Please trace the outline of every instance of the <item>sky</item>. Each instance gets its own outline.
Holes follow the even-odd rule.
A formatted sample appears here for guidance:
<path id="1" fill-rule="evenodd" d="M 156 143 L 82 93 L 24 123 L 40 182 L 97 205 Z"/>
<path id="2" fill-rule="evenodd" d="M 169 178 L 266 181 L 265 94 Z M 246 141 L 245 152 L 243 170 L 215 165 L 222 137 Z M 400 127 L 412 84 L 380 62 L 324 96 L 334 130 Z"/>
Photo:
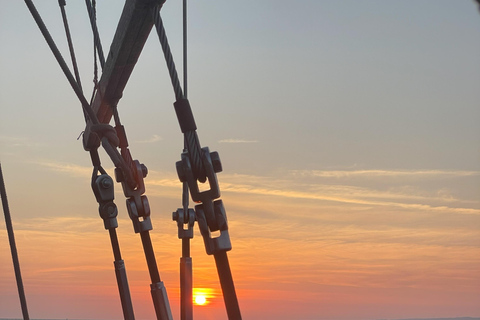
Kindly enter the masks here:
<path id="1" fill-rule="evenodd" d="M 220 153 L 224 171 L 218 174 L 233 247 L 229 257 L 243 319 L 349 320 L 466 317 L 480 317 L 480 200 L 480 103 L 480 12 L 477 4 L 471 0 L 361 1 L 210 0 L 189 2 L 188 95 L 196 120 L 201 144 Z M 91 163 L 78 138 L 85 126 L 80 105 L 23 2 L 0 0 L 0 159 L 5 178 L 30 317 L 109 320 L 122 318 L 112 261 L 111 245 L 90 186 Z M 184 144 L 173 108 L 174 96 L 157 36 L 151 33 L 117 108 L 129 138 L 131 155 L 150 168 L 145 187 L 152 211 L 152 237 L 160 274 L 166 286 L 174 318 L 179 319 L 179 260 L 182 246 L 170 214 L 181 206 L 181 185 L 174 170 Z M 149 292 L 150 282 L 140 240 L 128 218 L 120 185 L 116 185 L 116 202 L 120 212 L 118 233 L 137 319 L 152 319 L 155 315 Z M 195 288 L 209 292 L 208 305 L 193 307 L 196 320 L 227 319 L 213 257 L 207 256 L 197 227 L 192 245 Z M 67 1 L 66 8 L 85 92 L 89 96 L 93 86 L 93 41 L 83 1 Z M 22 317 L 6 232 L 0 232 L 0 318 Z M 167 0 L 161 12 L 180 75 L 182 71 L 181 1 Z M 122 1 L 98 0 L 98 26 L 105 53 L 110 46 L 123 6 Z M 57 1 L 34 1 L 67 62 L 69 56 Z M 102 150 L 102 163 L 112 176 L 114 167 Z"/>

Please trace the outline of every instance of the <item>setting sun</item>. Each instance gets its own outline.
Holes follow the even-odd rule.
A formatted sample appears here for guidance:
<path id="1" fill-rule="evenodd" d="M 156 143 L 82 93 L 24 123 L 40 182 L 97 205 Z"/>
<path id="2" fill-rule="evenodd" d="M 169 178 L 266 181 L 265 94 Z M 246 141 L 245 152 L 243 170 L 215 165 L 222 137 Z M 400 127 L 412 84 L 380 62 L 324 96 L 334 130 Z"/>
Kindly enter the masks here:
<path id="1" fill-rule="evenodd" d="M 195 305 L 202 306 L 208 305 L 215 296 L 214 291 L 213 289 L 209 288 L 194 288 L 193 291 L 193 301 Z"/>
<path id="2" fill-rule="evenodd" d="M 207 302 L 207 300 L 205 296 L 203 295 L 197 295 L 194 297 L 194 301 L 196 305 L 205 305 Z"/>

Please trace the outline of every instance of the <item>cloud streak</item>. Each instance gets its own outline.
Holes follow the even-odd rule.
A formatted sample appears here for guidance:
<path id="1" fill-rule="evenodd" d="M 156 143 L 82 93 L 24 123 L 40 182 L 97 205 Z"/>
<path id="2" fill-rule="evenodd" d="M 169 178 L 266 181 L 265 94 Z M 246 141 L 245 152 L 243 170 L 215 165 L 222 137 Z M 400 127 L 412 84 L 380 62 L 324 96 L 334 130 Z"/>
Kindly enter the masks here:
<path id="1" fill-rule="evenodd" d="M 236 143 L 257 143 L 260 141 L 256 140 L 252 140 L 238 139 L 224 139 L 217 141 L 220 143 L 231 143 L 229 144 Z"/>
<path id="2" fill-rule="evenodd" d="M 445 170 L 335 170 L 331 171 L 327 170 L 293 170 L 290 172 L 294 175 L 303 176 L 309 176 L 327 178 L 350 178 L 359 177 L 363 178 L 390 177 L 396 178 L 421 177 L 456 177 L 479 176 L 480 172 L 478 171 Z"/>
<path id="3" fill-rule="evenodd" d="M 24 137 L 18 136 L 20 137 L 14 136 L 10 136 L 0 135 L 0 142 L 5 144 L 6 146 L 15 147 L 20 147 L 35 148 L 43 146 L 44 144 L 36 142 L 34 142 L 28 137 Z"/>
<path id="4" fill-rule="evenodd" d="M 145 144 L 154 143 L 162 140 L 164 139 L 160 136 L 155 134 L 150 138 L 145 140 L 137 141 L 134 142 L 139 143 Z"/>
<path id="5" fill-rule="evenodd" d="M 61 163 L 44 161 L 40 161 L 38 162 L 34 162 L 39 165 L 47 168 L 53 171 L 73 176 L 74 177 L 87 177 L 91 176 L 92 172 L 92 168 L 90 167 L 86 167 L 73 164 Z"/>
<path id="6" fill-rule="evenodd" d="M 423 177 L 424 179 L 440 177 L 470 177 L 479 175 L 478 171 L 452 171 L 430 170 L 405 171 L 397 170 L 390 171 L 384 170 L 329 171 L 312 171 L 292 171 L 292 175 L 283 179 L 261 176 L 232 174 L 219 176 L 221 190 L 226 192 L 267 196 L 289 199 L 303 199 L 369 206 L 379 206 L 413 210 L 457 213 L 458 214 L 467 214 L 480 215 L 480 209 L 471 206 L 478 205 L 478 201 L 465 200 L 439 196 L 438 192 L 433 196 L 419 195 L 417 188 L 406 192 L 401 187 L 397 190 L 378 190 L 362 186 L 343 185 L 323 183 L 306 183 L 297 179 L 312 174 L 318 177 L 339 178 L 360 178 L 367 179 L 371 177 L 394 177 L 407 179 L 411 177 Z M 52 170 L 77 177 L 90 177 L 92 168 L 88 167 L 51 162 L 39 162 L 39 164 Z M 152 193 L 156 187 L 179 188 L 180 184 L 177 178 L 171 173 L 165 174 L 157 172 L 152 172 L 150 179 L 146 179 L 147 186 L 151 187 Z M 463 204 L 460 206 L 451 206 L 454 202 Z"/>
<path id="7" fill-rule="evenodd" d="M 397 208 L 414 210 L 439 211 L 443 212 L 447 211 L 462 214 L 471 214 L 480 215 L 480 209 L 466 208 L 443 206 L 438 206 L 420 203 L 406 203 L 402 202 L 386 201 L 378 199 L 365 199 L 365 198 L 336 195 L 321 194 L 312 192 L 288 190 L 284 190 L 272 188 L 259 188 L 249 185 L 241 185 L 225 183 L 221 185 L 223 191 L 239 193 L 253 194 L 288 198 L 303 199 L 327 201 L 349 204 L 355 204 L 373 206 L 388 206 Z M 369 197 L 373 198 L 375 196 L 371 195 Z"/>

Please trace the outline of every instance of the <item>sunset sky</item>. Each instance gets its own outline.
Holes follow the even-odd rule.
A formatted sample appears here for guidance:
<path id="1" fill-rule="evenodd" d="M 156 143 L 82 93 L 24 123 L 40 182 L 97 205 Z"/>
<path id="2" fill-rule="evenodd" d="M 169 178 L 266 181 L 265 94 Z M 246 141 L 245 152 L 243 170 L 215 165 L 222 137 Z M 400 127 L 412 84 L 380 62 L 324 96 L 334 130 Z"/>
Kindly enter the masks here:
<path id="1" fill-rule="evenodd" d="M 209 0 L 189 2 L 189 96 L 202 145 L 220 153 L 224 171 L 218 175 L 233 247 L 229 256 L 243 318 L 253 320 L 349 320 L 460 317 L 480 317 L 480 10 L 473 0 L 359 1 Z M 90 185 L 91 161 L 77 138 L 85 127 L 81 107 L 23 1 L 0 0 L 0 155 L 16 237 L 30 317 L 109 320 L 122 318 L 108 232 L 104 229 Z M 174 318 L 179 319 L 179 261 L 181 245 L 171 213 L 181 206 L 181 186 L 174 169 L 183 148 L 183 139 L 173 108 L 174 97 L 158 38 L 152 31 L 118 106 L 133 156 L 149 168 L 146 184 L 154 228 L 151 234 L 161 276 L 166 285 Z M 120 184 L 116 185 L 116 200 L 119 210 L 119 237 L 137 320 L 155 318 L 149 290 L 150 281 L 139 235 L 134 234 Z M 194 287 L 209 294 L 207 305 L 194 307 L 195 320 L 227 319 L 213 257 L 206 255 L 197 226 L 192 245 Z M 67 1 L 67 11 L 86 97 L 90 97 L 93 83 L 93 40 L 84 1 Z M 0 233 L 0 318 L 22 317 L 6 230 Z M 181 1 L 167 0 L 161 13 L 180 74 L 182 57 Z M 123 1 L 98 0 L 98 25 L 104 49 L 107 53 L 123 7 Z M 33 1 L 67 61 L 69 56 L 57 1 Z M 113 165 L 102 149 L 102 162 L 112 176 Z M 6 228 L 2 217 L 0 231 Z"/>

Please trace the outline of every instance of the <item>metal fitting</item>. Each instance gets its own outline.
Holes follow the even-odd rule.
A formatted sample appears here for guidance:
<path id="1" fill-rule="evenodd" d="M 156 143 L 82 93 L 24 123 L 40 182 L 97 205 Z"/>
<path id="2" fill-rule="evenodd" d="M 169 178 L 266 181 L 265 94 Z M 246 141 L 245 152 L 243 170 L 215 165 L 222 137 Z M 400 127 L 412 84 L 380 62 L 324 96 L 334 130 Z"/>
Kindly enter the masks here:
<path id="1" fill-rule="evenodd" d="M 176 221 L 177 222 L 178 230 L 178 237 L 179 239 L 188 238 L 193 238 L 193 228 L 195 220 L 195 211 L 192 209 L 188 209 L 188 210 L 187 214 L 184 214 L 184 208 L 180 208 L 176 210 L 178 211 L 173 212 L 172 215 L 172 220 Z M 185 225 L 187 225 L 186 228 L 185 230 Z"/>
<path id="2" fill-rule="evenodd" d="M 204 241 L 205 247 L 207 254 L 211 255 L 217 252 L 222 251 L 228 251 L 232 248 L 228 231 L 228 228 L 225 211 L 222 200 L 217 200 L 213 202 L 213 206 L 215 213 L 216 223 L 219 227 L 219 229 L 213 230 L 210 228 L 204 209 L 204 205 L 199 205 L 195 206 L 195 212 L 199 227 Z M 212 239 L 211 231 L 215 231 L 220 229 L 220 236 Z"/>
<path id="3" fill-rule="evenodd" d="M 147 176 L 148 172 L 148 168 L 143 164 L 139 165 L 141 166 L 141 169 L 143 177 L 144 178 Z"/>
<path id="4" fill-rule="evenodd" d="M 144 231 L 153 230 L 152 224 L 150 218 L 150 210 L 146 196 L 142 196 L 142 206 L 138 208 L 136 201 L 131 198 L 126 200 L 128 214 L 132 221 L 134 228 L 134 233 L 139 233 Z"/>
<path id="5" fill-rule="evenodd" d="M 124 176 L 123 172 L 121 168 L 115 168 L 114 174 L 115 172 L 115 178 L 118 183 L 120 183 L 124 182 Z"/>
<path id="6" fill-rule="evenodd" d="M 181 161 L 177 161 L 176 164 L 176 166 L 177 174 L 181 183 L 185 182 L 187 179 L 186 173 L 184 167 L 185 164 Z"/>
<path id="7" fill-rule="evenodd" d="M 214 151 L 215 152 L 211 152 L 210 155 L 211 160 L 214 171 L 216 173 L 222 172 L 222 166 L 218 152 Z"/>

